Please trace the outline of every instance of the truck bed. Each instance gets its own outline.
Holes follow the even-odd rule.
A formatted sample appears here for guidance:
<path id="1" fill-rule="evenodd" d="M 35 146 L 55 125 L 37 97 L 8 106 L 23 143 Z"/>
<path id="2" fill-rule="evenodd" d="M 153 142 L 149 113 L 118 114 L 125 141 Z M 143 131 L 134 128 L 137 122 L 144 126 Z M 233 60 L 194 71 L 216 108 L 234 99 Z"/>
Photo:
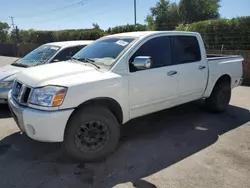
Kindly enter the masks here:
<path id="1" fill-rule="evenodd" d="M 231 55 L 217 54 L 207 54 L 207 60 L 210 61 L 219 60 L 232 59 L 237 58 L 241 58 L 241 56 L 237 55 Z"/>
<path id="2" fill-rule="evenodd" d="M 242 75 L 242 63 L 243 59 L 242 56 L 236 55 L 229 56 L 225 55 L 209 54 L 207 54 L 208 65 L 209 69 L 209 73 L 207 87 L 206 92 L 204 96 L 209 97 L 213 89 L 216 82 L 222 75 L 226 75 L 230 76 L 231 80 L 231 89 L 232 89 L 240 84 L 241 79 Z"/>

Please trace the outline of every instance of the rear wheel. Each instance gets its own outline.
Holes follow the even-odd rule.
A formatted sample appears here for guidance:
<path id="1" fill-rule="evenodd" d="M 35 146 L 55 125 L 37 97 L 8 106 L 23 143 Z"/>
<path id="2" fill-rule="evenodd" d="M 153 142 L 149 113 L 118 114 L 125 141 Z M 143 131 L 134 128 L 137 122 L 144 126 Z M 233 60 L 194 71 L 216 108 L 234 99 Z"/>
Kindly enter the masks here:
<path id="1" fill-rule="evenodd" d="M 219 113 L 225 111 L 227 108 L 231 98 L 231 92 L 230 83 L 228 82 L 221 82 L 217 84 L 216 85 L 213 90 L 211 96 L 205 100 L 205 104 L 206 108 L 213 112 L 217 112 Z"/>
<path id="2" fill-rule="evenodd" d="M 99 106 L 95 106 L 93 107 L 87 107 L 77 110 L 72 116 L 69 121 L 66 129 L 63 143 L 66 154 L 81 162 L 92 162 L 101 160 L 105 158 L 114 151 L 119 141 L 120 133 L 120 126 L 115 116 L 106 108 Z"/>

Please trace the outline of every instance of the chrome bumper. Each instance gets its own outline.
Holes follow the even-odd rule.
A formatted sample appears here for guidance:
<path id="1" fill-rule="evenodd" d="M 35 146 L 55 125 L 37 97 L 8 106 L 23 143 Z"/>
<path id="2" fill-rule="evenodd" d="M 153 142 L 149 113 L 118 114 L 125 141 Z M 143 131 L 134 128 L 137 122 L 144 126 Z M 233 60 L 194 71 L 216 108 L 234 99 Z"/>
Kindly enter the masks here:
<path id="1" fill-rule="evenodd" d="M 8 102 L 9 108 L 14 119 L 16 123 L 22 132 L 25 132 L 23 117 L 23 112 L 25 108 L 21 106 L 9 95 L 11 95 L 9 92 Z"/>
<path id="2" fill-rule="evenodd" d="M 8 94 L 10 90 L 11 89 L 0 89 L 0 104 L 6 104 L 8 101 Z"/>

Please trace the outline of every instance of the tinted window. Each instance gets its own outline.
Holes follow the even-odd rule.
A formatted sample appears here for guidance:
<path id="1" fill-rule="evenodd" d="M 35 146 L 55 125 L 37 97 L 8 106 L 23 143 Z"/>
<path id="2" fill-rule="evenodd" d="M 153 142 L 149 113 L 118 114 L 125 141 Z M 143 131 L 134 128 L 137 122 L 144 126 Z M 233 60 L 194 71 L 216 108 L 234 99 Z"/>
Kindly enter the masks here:
<path id="1" fill-rule="evenodd" d="M 78 52 L 79 51 L 87 45 L 80 45 L 76 48 L 78 48 Z"/>
<path id="2" fill-rule="evenodd" d="M 74 55 L 74 58 L 80 59 L 83 58 L 88 58 L 93 60 L 95 64 L 101 65 L 110 66 L 115 62 L 115 60 L 118 56 L 131 42 L 135 40 L 135 38 L 121 37 L 107 37 L 109 38 L 104 38 L 97 41 L 87 46 Z"/>
<path id="3" fill-rule="evenodd" d="M 171 41 L 172 56 L 172 60 L 173 64 L 180 64 L 187 63 L 196 62 L 201 60 L 201 56 L 199 44 L 197 38 L 192 36 L 172 36 L 170 37 Z"/>
<path id="4" fill-rule="evenodd" d="M 55 56 L 54 60 L 61 61 L 63 61 L 68 60 L 80 50 L 78 46 L 74 46 L 76 47 L 70 47 L 65 49 L 60 52 Z"/>
<path id="5" fill-rule="evenodd" d="M 136 69 L 132 64 L 133 61 L 135 57 L 140 56 L 150 56 L 152 59 L 152 63 L 151 67 L 154 68 L 170 65 L 171 65 L 171 57 L 170 42 L 169 37 L 165 36 L 161 37 L 159 37 L 151 39 L 142 45 L 135 53 L 130 59 L 130 71 L 136 71 Z"/>

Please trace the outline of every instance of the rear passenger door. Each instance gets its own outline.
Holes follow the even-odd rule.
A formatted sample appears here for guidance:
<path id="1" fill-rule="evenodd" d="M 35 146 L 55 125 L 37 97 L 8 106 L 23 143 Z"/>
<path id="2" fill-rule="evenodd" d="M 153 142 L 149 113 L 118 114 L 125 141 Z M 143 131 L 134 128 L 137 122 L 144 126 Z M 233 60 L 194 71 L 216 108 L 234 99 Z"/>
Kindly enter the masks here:
<path id="1" fill-rule="evenodd" d="M 182 103 L 191 101 L 202 97 L 204 91 L 206 86 L 208 73 L 208 69 L 206 59 L 202 59 L 201 51 L 199 41 L 198 43 L 197 37 L 193 36 L 170 36 L 172 52 L 172 63 L 178 66 L 179 82 L 178 86 L 180 101 Z"/>
<path id="2" fill-rule="evenodd" d="M 171 106 L 174 106 L 173 100 L 177 97 L 178 78 L 177 69 L 177 65 L 171 65 L 171 57 L 170 40 L 168 36 L 160 36 L 149 39 L 136 50 L 129 60 L 129 66 L 130 70 L 129 83 L 130 107 L 131 110 L 130 113 L 131 118 L 133 118 L 164 109 Z M 136 56 L 150 56 L 152 60 L 152 64 L 151 68 L 143 70 L 138 70 L 134 67 L 132 63 Z"/>

